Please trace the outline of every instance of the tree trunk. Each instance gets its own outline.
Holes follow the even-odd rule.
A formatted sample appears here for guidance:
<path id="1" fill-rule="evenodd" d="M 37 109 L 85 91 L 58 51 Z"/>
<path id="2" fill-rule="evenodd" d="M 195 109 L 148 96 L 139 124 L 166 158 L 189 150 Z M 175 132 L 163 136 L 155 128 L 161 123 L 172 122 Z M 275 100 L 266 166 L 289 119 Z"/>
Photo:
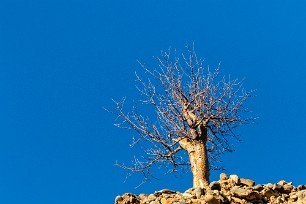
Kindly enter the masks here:
<path id="1" fill-rule="evenodd" d="M 209 165 L 207 151 L 206 144 L 206 140 L 205 138 L 201 138 L 198 140 L 194 140 L 190 141 L 186 138 L 180 141 L 180 145 L 186 150 L 187 150 L 189 157 L 191 166 L 191 170 L 193 175 L 193 187 L 199 187 L 204 188 L 204 187 L 209 185 Z"/>

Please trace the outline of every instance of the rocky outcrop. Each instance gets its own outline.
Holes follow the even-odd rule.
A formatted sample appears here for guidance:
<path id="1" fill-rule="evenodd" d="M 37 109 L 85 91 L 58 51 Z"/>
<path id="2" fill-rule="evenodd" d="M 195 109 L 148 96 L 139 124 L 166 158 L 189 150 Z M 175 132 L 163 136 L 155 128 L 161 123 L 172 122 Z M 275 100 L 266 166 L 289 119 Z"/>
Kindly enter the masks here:
<path id="1" fill-rule="evenodd" d="M 265 203 L 274 204 L 288 204 L 292 203 L 301 204 L 306 204 L 306 185 L 301 185 L 297 187 L 293 186 L 291 182 L 281 181 L 275 184 L 255 185 L 255 181 L 248 179 L 240 178 L 236 175 L 227 176 L 226 174 L 222 173 L 219 181 L 215 181 L 210 183 L 209 187 L 205 188 L 190 188 L 183 193 L 165 189 L 149 195 L 145 194 L 135 195 L 128 193 L 121 196 L 117 196 L 115 200 L 115 204 L 223 204 L 230 203 L 247 204 L 256 203 L 261 204 Z"/>

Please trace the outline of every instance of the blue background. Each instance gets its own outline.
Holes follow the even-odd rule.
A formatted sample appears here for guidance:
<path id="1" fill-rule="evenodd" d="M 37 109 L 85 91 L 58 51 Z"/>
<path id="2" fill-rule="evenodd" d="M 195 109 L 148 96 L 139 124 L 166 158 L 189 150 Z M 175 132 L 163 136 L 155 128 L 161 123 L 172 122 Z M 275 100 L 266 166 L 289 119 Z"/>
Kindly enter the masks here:
<path id="1" fill-rule="evenodd" d="M 141 175 L 133 175 L 125 181 L 126 172 L 113 164 L 117 161 L 128 163 L 138 151 L 129 148 L 132 133 L 113 126 L 114 116 L 104 111 L 102 107 L 113 108 L 112 98 L 119 100 L 126 95 L 131 102 L 136 95 L 134 70 L 140 70 L 137 59 L 143 62 L 154 63 L 152 56 L 158 56 L 161 50 L 165 50 L 171 47 L 182 50 L 187 43 L 195 43 L 197 53 L 213 68 L 221 61 L 221 74 L 239 78 L 245 78 L 245 88 L 255 89 L 257 97 L 248 104 L 258 119 L 255 124 L 240 128 L 239 132 L 244 142 L 236 144 L 236 152 L 224 155 L 223 160 L 229 174 L 237 174 L 241 177 L 254 179 L 258 183 L 278 182 L 283 179 L 290 181 L 295 185 L 306 184 L 305 144 L 306 84 L 306 2 L 302 0 L 289 1 L 233 0 L 136 0 L 126 1 L 104 0 L 41 0 L 0 0 L 0 203 L 10 204 L 97 203 L 113 203 L 115 196 L 126 192 L 141 193 L 150 193 L 165 188 L 184 191 L 192 185 L 191 173 L 176 176 L 166 175 L 162 172 L 156 172 L 160 180 L 154 180 L 134 189 L 141 181 Z M 210 180 L 217 180 L 220 172 L 213 172 Z"/>

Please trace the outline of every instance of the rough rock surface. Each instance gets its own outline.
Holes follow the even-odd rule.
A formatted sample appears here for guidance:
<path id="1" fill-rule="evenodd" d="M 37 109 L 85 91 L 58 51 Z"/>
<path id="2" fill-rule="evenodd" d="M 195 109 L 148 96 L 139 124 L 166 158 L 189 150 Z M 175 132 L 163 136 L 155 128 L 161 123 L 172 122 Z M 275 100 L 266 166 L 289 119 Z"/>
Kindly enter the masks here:
<path id="1" fill-rule="evenodd" d="M 281 181 L 276 184 L 255 185 L 255 181 L 248 179 L 240 178 L 236 175 L 227 176 L 223 172 L 220 176 L 220 180 L 212 182 L 206 189 L 198 188 L 191 188 L 182 193 L 166 189 L 154 193 L 149 195 L 145 194 L 135 195 L 128 193 L 121 196 L 117 196 L 115 200 L 115 204 L 224 204 L 228 203 L 249 204 L 254 203 L 261 204 L 265 203 L 270 204 L 306 204 L 306 185 L 301 185 L 297 187 L 293 186 L 291 182 Z"/>

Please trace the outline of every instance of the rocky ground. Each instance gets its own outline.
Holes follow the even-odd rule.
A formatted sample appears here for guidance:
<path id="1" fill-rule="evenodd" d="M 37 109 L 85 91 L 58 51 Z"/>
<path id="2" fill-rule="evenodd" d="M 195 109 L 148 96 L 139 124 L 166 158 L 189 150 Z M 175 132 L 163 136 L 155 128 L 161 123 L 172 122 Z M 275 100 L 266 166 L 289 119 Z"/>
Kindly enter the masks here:
<path id="1" fill-rule="evenodd" d="M 240 204 L 259 203 L 282 204 L 288 204 L 293 203 L 302 204 L 306 204 L 306 185 L 301 185 L 297 187 L 293 186 L 291 182 L 281 181 L 275 184 L 255 185 L 255 181 L 248 179 L 240 178 L 236 175 L 227 176 L 226 174 L 222 173 L 219 181 L 212 182 L 206 189 L 198 188 L 191 188 L 182 193 L 166 189 L 154 193 L 149 195 L 145 194 L 135 195 L 128 193 L 121 196 L 117 196 L 115 200 L 115 204 L 209 204 L 236 203 Z"/>

